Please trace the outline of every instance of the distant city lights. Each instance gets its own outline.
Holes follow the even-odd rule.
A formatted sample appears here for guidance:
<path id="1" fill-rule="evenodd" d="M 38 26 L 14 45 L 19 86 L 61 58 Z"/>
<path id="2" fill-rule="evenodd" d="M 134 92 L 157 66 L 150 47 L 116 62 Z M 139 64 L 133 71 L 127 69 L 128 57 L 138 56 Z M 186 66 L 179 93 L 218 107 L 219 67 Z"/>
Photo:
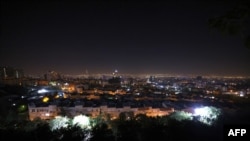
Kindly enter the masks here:
<path id="1" fill-rule="evenodd" d="M 45 103 L 49 101 L 49 98 L 47 97 L 45 97 L 41 100 Z"/>
<path id="2" fill-rule="evenodd" d="M 49 91 L 45 89 L 41 89 L 39 90 L 38 91 L 39 94 L 43 93 L 47 93 Z"/>

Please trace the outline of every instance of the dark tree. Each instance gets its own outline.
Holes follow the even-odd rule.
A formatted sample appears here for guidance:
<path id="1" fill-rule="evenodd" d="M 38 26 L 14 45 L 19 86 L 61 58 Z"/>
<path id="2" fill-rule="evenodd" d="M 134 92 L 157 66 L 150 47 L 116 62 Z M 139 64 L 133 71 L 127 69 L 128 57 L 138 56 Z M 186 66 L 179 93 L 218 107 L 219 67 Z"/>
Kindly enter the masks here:
<path id="1" fill-rule="evenodd" d="M 108 80 L 109 84 L 116 85 L 118 85 L 118 87 L 121 83 L 121 78 L 117 77 L 114 77 Z"/>
<path id="2" fill-rule="evenodd" d="M 93 135 L 91 139 L 89 140 L 92 141 L 104 141 L 102 140 L 109 141 L 113 141 L 115 140 L 115 136 L 114 138 L 112 130 L 108 128 L 108 125 L 104 123 L 100 123 L 99 125 L 95 126 L 92 130 L 92 135 Z"/>
<path id="3" fill-rule="evenodd" d="M 223 15 L 215 17 L 210 18 L 208 22 L 209 22 L 209 27 L 212 29 L 216 29 L 222 33 L 226 35 L 239 35 L 242 39 L 244 43 L 245 46 L 249 49 L 250 49 L 250 27 L 249 29 L 250 23 L 249 24 L 250 16 L 250 1 L 248 0 L 237 0 L 239 1 L 235 1 L 234 6 L 230 11 L 228 11 Z"/>

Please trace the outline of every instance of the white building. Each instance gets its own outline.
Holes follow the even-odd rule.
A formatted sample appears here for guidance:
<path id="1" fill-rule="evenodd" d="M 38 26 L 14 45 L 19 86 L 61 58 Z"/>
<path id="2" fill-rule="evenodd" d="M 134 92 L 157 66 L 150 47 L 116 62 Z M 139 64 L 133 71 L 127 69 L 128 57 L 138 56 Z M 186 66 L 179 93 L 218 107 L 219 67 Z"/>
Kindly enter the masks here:
<path id="1" fill-rule="evenodd" d="M 118 117 L 119 117 L 120 113 L 125 112 L 131 112 L 135 114 L 133 115 L 144 114 L 151 117 L 162 116 L 168 115 L 173 112 L 174 112 L 174 108 L 154 108 L 150 107 L 134 108 L 129 107 L 131 106 L 126 106 L 121 108 L 111 107 L 106 106 L 92 107 L 85 107 L 81 105 L 79 105 L 72 107 L 59 107 L 55 105 L 50 105 L 46 107 L 37 107 L 34 105 L 30 105 L 28 106 L 29 112 L 29 118 L 30 120 L 34 120 L 35 118 L 39 118 L 45 120 L 49 119 L 53 119 L 54 117 L 59 115 L 63 113 L 70 117 L 73 117 L 82 114 L 87 115 L 91 117 L 96 117 L 102 113 L 109 114 L 112 120 Z"/>

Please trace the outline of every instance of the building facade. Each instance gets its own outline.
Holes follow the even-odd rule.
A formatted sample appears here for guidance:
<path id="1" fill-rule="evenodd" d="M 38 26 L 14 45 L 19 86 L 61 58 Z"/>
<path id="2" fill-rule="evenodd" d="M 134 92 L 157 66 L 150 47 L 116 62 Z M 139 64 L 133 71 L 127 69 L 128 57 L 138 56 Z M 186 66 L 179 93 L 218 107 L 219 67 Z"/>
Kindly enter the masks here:
<path id="1" fill-rule="evenodd" d="M 149 107 L 133 108 L 129 106 L 122 107 L 120 108 L 104 106 L 94 107 L 85 107 L 81 105 L 79 105 L 72 107 L 59 107 L 55 105 L 51 105 L 43 107 L 38 107 L 34 105 L 30 105 L 28 106 L 29 110 L 29 119 L 32 120 L 39 118 L 43 120 L 49 120 L 54 118 L 57 116 L 61 115 L 65 115 L 69 117 L 72 117 L 83 114 L 92 117 L 96 117 L 101 114 L 105 113 L 110 115 L 111 119 L 115 119 L 119 117 L 120 113 L 124 113 L 129 112 L 133 113 L 133 115 L 144 114 L 150 117 L 164 116 L 168 115 L 173 112 L 174 112 L 174 108 L 155 108 Z"/>

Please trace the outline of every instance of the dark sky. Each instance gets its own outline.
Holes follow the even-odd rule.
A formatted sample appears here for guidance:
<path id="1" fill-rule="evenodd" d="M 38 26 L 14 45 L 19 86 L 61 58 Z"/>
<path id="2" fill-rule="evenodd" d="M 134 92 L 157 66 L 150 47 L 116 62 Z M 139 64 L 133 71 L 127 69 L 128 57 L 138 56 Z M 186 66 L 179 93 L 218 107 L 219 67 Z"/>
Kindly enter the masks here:
<path id="1" fill-rule="evenodd" d="M 157 73 L 190 74 L 205 75 L 209 74 L 224 75 L 250 75 L 250 51 L 243 44 L 240 38 L 222 35 L 209 29 L 207 20 L 211 17 L 223 14 L 230 8 L 229 4 L 219 0 L 211 0 L 206 2 L 198 0 L 197 1 L 187 0 L 157 1 L 152 2 L 144 1 L 139 2 L 103 1 L 85 1 L 63 0 L 23 1 L 1 0 L 1 33 L 0 66 L 9 66 L 23 69 L 26 74 L 41 74 L 50 70 L 54 70 L 66 74 L 82 74 L 87 69 L 89 73 L 109 73 L 116 69 L 123 73 Z"/>

